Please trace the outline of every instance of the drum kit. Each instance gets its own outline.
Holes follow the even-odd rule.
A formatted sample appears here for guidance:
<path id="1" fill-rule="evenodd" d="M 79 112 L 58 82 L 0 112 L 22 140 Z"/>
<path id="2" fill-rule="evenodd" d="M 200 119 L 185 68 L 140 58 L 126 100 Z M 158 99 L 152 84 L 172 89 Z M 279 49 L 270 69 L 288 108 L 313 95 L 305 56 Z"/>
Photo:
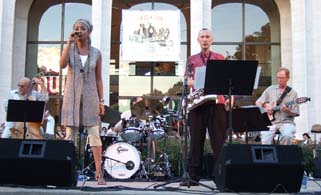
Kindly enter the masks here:
<path id="1" fill-rule="evenodd" d="M 122 119 L 122 128 L 119 132 L 112 131 L 112 127 L 107 131 L 111 132 L 105 136 L 101 136 L 103 146 L 103 161 L 102 165 L 105 172 L 107 172 L 109 176 L 115 179 L 128 179 L 141 178 L 152 179 L 167 178 L 171 177 L 170 164 L 165 150 L 161 152 L 156 161 L 155 158 L 155 142 L 162 140 L 166 144 L 167 134 L 166 130 L 173 130 L 174 128 L 171 123 L 174 119 L 174 114 L 170 114 L 165 117 L 161 115 L 164 110 L 163 104 L 159 101 L 151 99 L 145 99 L 133 105 L 131 109 L 132 116 L 128 119 Z M 85 166 L 83 173 L 89 177 L 94 177 L 95 169 L 91 151 L 87 143 L 86 145 L 84 162 Z M 115 116 L 111 116 L 110 120 L 106 115 L 101 121 L 108 123 L 112 120 L 115 122 Z M 142 150 L 144 150 L 147 144 L 147 155 L 144 161 L 142 159 Z M 110 107 L 108 111 L 110 114 Z"/>

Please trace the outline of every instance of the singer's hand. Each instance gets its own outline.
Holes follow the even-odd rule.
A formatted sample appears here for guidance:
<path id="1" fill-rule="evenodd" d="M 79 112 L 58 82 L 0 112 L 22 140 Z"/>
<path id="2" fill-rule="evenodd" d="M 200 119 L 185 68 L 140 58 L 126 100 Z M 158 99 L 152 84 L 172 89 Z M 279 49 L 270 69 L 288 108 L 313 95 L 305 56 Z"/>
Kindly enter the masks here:
<path id="1" fill-rule="evenodd" d="M 77 32 L 79 35 L 79 32 L 72 31 L 74 32 L 71 32 L 68 38 L 68 43 L 72 43 L 76 40 L 74 39 L 78 39 L 76 38 L 80 36 L 77 35 Z"/>
<path id="2" fill-rule="evenodd" d="M 105 104 L 99 103 L 99 107 L 100 111 L 99 109 L 99 115 L 104 115 L 105 111 L 104 105 Z"/>
<path id="3" fill-rule="evenodd" d="M 37 84 L 42 85 L 43 83 L 41 79 L 35 77 L 35 78 L 32 79 L 32 83 L 35 84 Z"/>

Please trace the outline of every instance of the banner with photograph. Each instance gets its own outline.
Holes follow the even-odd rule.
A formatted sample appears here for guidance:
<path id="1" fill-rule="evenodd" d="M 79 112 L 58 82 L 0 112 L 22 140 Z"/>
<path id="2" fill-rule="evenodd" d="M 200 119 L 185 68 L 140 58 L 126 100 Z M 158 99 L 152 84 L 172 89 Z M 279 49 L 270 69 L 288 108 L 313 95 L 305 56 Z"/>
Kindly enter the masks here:
<path id="1" fill-rule="evenodd" d="M 129 61 L 180 61 L 180 24 L 179 17 L 180 19 L 179 11 L 137 11 L 123 10 L 122 15 L 122 27 L 123 31 L 122 38 L 122 60 Z"/>

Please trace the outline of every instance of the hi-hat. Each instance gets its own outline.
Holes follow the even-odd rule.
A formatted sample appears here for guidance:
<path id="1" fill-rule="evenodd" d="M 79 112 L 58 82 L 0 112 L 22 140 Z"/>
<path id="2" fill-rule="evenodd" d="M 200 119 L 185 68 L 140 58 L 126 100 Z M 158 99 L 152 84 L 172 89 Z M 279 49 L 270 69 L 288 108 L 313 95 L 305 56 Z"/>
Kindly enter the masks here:
<path id="1" fill-rule="evenodd" d="M 160 115 L 163 110 L 163 105 L 159 100 L 151 99 L 144 98 L 144 99 L 136 103 L 132 106 L 131 112 L 138 118 L 144 120 L 148 119 L 148 117 L 152 116 L 156 116 Z"/>

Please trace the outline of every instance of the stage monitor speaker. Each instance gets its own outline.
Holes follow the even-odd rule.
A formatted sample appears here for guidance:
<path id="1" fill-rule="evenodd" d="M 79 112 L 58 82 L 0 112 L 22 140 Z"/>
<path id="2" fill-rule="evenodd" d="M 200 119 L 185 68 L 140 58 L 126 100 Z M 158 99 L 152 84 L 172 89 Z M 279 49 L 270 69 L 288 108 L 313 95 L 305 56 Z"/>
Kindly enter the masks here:
<path id="1" fill-rule="evenodd" d="M 287 192 L 285 193 L 299 192 L 301 185 L 304 169 L 304 161 L 301 149 L 297 146 L 293 145 L 289 146 L 279 145 L 258 145 L 236 144 L 226 144 L 216 165 L 214 173 L 216 186 L 220 191 L 239 192 L 264 192 L 268 193 L 275 192 Z"/>
<path id="2" fill-rule="evenodd" d="M 76 158 L 75 147 L 71 141 L 53 140 L 31 140 L 9 139 L 0 139 L 0 166 L 1 170 L 0 179 L 0 184 L 20 185 L 29 186 L 58 186 L 62 187 L 73 186 L 77 185 L 75 166 Z"/>

